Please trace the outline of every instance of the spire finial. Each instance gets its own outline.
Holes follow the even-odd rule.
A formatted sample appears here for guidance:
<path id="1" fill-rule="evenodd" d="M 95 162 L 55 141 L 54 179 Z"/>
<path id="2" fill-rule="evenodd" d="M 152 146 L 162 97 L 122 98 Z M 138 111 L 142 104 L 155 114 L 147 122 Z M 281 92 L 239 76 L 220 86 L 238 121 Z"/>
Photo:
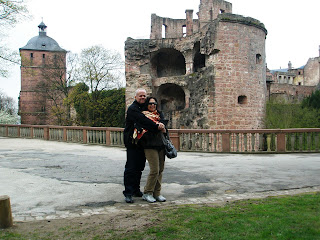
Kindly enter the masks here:
<path id="1" fill-rule="evenodd" d="M 38 25 L 39 31 L 39 35 L 42 34 L 46 35 L 46 30 L 47 26 L 43 23 L 43 21 Z"/>

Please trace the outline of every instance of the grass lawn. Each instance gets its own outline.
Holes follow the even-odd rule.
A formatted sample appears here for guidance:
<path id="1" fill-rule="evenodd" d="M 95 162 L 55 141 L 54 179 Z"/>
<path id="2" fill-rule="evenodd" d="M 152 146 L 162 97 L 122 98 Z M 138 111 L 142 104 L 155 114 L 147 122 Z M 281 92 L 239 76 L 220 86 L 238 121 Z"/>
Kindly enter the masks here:
<path id="1" fill-rule="evenodd" d="M 197 205 L 188 205 L 171 207 L 167 209 L 154 210 L 147 211 L 143 216 L 148 215 L 151 220 L 149 224 L 139 225 L 132 229 L 119 228 L 115 229 L 96 225 L 92 226 L 88 225 L 85 230 L 80 230 L 73 225 L 68 225 L 56 232 L 39 231 L 38 229 L 32 229 L 28 232 L 19 232 L 19 227 L 0 231 L 0 239 L 112 239 L 187 239 L 247 239 L 284 239 L 288 240 L 297 239 L 308 239 L 313 240 L 320 239 L 320 192 L 290 196 L 274 197 L 270 197 L 263 199 L 258 199 L 244 200 L 227 203 L 223 206 Z"/>

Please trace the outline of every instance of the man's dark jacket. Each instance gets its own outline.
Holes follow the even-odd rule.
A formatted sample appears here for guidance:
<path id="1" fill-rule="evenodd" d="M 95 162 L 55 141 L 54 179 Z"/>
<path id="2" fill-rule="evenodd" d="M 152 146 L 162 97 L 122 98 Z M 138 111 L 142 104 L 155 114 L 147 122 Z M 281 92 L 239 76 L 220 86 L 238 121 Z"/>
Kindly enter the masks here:
<path id="1" fill-rule="evenodd" d="M 133 140 L 134 125 L 135 123 L 143 128 L 153 132 L 158 132 L 158 124 L 157 124 L 145 116 L 142 112 L 144 105 L 145 104 L 140 104 L 135 100 L 128 108 L 127 113 L 124 132 L 124 143 L 126 147 L 133 147 L 134 145 L 132 140 Z"/>

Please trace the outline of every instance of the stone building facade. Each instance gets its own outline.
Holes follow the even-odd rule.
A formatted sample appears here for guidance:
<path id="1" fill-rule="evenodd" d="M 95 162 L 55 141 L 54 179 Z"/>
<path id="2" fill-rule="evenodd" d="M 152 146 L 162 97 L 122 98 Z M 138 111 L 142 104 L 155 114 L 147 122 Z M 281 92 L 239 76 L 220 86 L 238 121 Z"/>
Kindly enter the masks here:
<path id="1" fill-rule="evenodd" d="M 52 75 L 51 77 L 53 81 L 60 81 L 65 79 L 66 71 L 66 55 L 67 51 L 61 48 L 55 40 L 47 36 L 46 29 L 47 27 L 42 21 L 39 26 L 39 36 L 34 37 L 28 41 L 28 43 L 23 47 L 19 49 L 21 58 L 21 89 L 19 99 L 19 113 L 21 117 L 21 124 L 28 124 L 38 125 L 49 124 L 54 124 L 51 112 L 53 105 L 53 100 L 48 98 L 43 87 L 43 83 L 46 78 L 44 72 L 48 72 L 48 66 L 57 65 L 56 62 L 62 63 L 60 68 L 61 74 L 60 76 L 56 76 Z M 54 100 L 62 102 L 62 99 L 57 98 Z"/>
<path id="2" fill-rule="evenodd" d="M 264 127 L 263 121 L 265 112 L 266 88 L 266 65 L 265 42 L 267 31 L 262 23 L 255 19 L 232 14 L 232 4 L 222 0 L 200 0 L 198 19 L 193 19 L 193 10 L 186 10 L 186 19 L 175 19 L 160 17 L 152 13 L 151 20 L 151 30 L 150 39 L 137 39 L 128 38 L 125 44 L 126 102 L 127 106 L 133 102 L 136 88 L 145 88 L 148 94 L 157 97 L 159 103 L 159 107 L 170 121 L 170 128 L 205 129 L 255 129 Z"/>
<path id="3" fill-rule="evenodd" d="M 305 65 L 298 68 L 293 68 L 291 62 L 288 63 L 288 68 L 283 69 L 271 70 L 272 71 L 267 70 L 267 99 L 284 101 L 286 102 L 297 103 L 301 102 L 303 98 L 310 95 L 317 89 L 319 89 L 320 85 L 320 57 L 314 57 L 316 58 L 310 58 Z"/>

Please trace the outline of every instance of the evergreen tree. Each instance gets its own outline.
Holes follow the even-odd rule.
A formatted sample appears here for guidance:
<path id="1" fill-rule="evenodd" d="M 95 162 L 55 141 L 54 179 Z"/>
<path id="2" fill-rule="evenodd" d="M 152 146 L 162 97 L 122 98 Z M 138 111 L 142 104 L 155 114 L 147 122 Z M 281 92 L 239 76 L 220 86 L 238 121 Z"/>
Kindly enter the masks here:
<path id="1" fill-rule="evenodd" d="M 74 88 L 70 96 L 72 102 L 77 114 L 76 121 L 77 125 L 85 126 L 106 127 L 124 127 L 125 115 L 125 88 L 118 89 L 104 90 L 99 91 L 98 98 L 97 100 L 97 95 L 93 96 L 94 93 L 89 93 L 89 87 L 84 83 L 78 83 Z"/>

